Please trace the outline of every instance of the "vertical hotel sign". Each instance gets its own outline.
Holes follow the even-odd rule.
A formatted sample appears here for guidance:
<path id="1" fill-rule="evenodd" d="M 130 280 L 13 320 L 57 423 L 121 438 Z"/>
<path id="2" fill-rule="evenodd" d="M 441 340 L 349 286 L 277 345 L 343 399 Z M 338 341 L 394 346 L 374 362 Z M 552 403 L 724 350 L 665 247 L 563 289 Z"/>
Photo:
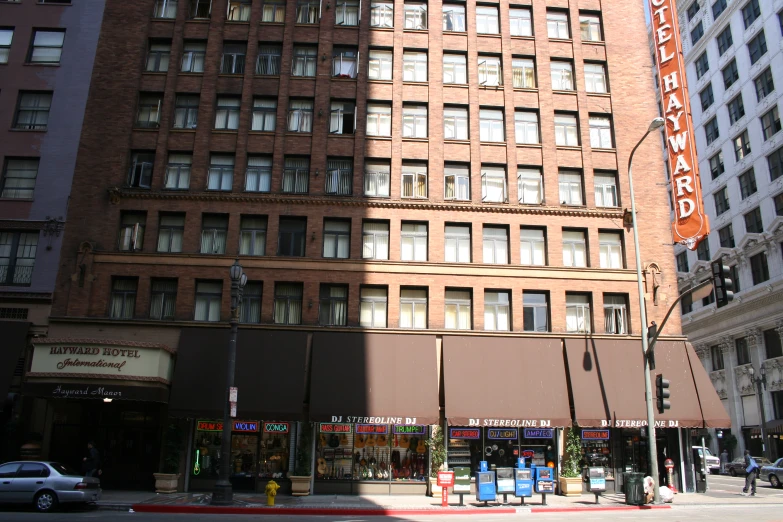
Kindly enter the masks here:
<path id="1" fill-rule="evenodd" d="M 656 63 L 665 120 L 665 133 L 671 176 L 673 204 L 675 216 L 672 228 L 674 241 L 694 250 L 709 232 L 709 221 L 704 212 L 694 135 L 680 35 L 674 0 L 650 0 L 652 25 L 656 49 Z"/>

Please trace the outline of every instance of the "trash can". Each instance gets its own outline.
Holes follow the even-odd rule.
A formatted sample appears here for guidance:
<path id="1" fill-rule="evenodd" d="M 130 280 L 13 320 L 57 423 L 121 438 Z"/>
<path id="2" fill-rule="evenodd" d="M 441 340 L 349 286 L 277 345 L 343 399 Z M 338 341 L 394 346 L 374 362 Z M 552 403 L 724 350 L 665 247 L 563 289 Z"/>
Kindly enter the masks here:
<path id="1" fill-rule="evenodd" d="M 696 474 L 697 479 L 696 486 L 696 493 L 706 493 L 707 489 L 707 477 L 706 473 L 700 472 Z"/>
<path id="2" fill-rule="evenodd" d="M 644 483 L 643 485 L 644 473 L 632 472 L 624 474 L 625 503 L 629 505 L 644 505 Z"/>

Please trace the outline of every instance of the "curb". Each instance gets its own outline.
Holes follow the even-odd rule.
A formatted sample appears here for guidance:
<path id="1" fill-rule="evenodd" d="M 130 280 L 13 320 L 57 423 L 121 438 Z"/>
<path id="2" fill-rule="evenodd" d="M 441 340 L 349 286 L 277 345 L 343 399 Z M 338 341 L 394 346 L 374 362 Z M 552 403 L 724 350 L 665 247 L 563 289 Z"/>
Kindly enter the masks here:
<path id="1" fill-rule="evenodd" d="M 92 505 L 92 509 L 99 511 L 126 511 L 133 508 L 135 506 L 131 503 L 108 503 L 106 504 L 96 504 Z"/>
<path id="2" fill-rule="evenodd" d="M 628 511 L 671 509 L 671 505 L 644 505 L 640 506 L 620 505 L 618 506 L 602 506 L 590 507 L 586 506 L 582 507 L 535 507 L 531 509 L 531 513 L 552 513 L 575 512 L 586 512 L 609 511 Z"/>
<path id="3" fill-rule="evenodd" d="M 488 509 L 466 508 L 411 508 L 407 509 L 387 508 L 368 509 L 364 508 L 297 508 L 275 507 L 247 507 L 183 506 L 136 504 L 131 507 L 135 512 L 177 514 L 185 514 L 264 515 L 282 516 L 287 515 L 316 516 L 389 516 L 412 515 L 470 515 L 503 514 L 517 514 L 516 508 L 492 508 Z"/>

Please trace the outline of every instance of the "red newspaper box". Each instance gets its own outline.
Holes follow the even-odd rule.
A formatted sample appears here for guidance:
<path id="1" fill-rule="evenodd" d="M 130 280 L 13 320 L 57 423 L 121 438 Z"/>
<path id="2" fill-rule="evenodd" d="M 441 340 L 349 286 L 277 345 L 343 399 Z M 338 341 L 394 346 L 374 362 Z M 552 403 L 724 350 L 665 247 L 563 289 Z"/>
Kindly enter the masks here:
<path id="1" fill-rule="evenodd" d="M 437 475 L 437 485 L 440 487 L 454 487 L 454 472 L 444 471 L 439 471 Z"/>

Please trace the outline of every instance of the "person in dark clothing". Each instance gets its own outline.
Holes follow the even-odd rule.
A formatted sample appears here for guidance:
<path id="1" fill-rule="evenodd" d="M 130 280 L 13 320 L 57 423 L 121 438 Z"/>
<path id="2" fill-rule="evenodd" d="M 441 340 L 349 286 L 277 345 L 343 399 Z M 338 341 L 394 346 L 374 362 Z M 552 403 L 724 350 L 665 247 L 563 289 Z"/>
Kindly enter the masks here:
<path id="1" fill-rule="evenodd" d="M 745 449 L 744 456 L 744 463 L 747 474 L 744 487 L 741 494 L 744 496 L 748 495 L 749 487 L 751 491 L 750 496 L 756 496 L 756 481 L 759 471 L 759 467 L 755 460 L 750 455 L 750 451 Z"/>
<path id="2" fill-rule="evenodd" d="M 91 440 L 87 445 L 88 450 L 87 455 L 83 459 L 83 464 L 82 466 L 85 476 L 90 477 L 96 476 L 96 474 L 99 468 L 99 453 Z"/>

